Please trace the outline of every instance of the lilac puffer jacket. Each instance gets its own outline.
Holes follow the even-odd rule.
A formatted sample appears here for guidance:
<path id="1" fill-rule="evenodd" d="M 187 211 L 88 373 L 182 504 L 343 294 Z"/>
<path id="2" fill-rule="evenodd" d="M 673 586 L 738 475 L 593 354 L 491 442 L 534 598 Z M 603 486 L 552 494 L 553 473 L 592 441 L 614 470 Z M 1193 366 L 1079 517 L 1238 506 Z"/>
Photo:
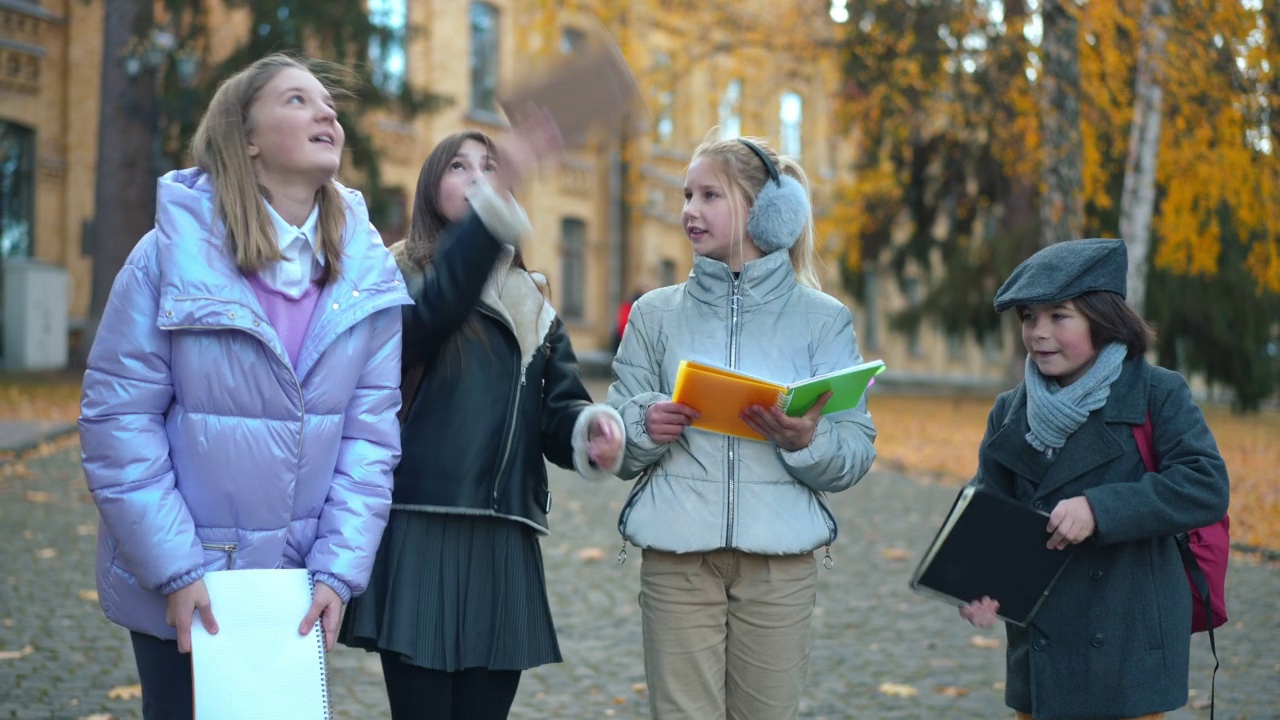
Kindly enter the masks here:
<path id="1" fill-rule="evenodd" d="M 390 508 L 392 473 L 401 453 L 398 422 L 401 339 L 400 305 L 411 303 L 395 263 L 371 224 L 359 192 L 339 188 L 347 206 L 342 275 L 323 289 L 294 368 L 250 287 L 225 250 L 223 225 L 215 214 L 210 179 L 196 168 L 171 172 L 158 181 L 157 226 L 139 242 L 115 281 L 87 364 L 79 424 L 86 481 L 100 512 L 97 577 L 100 601 L 108 618 L 130 629 L 169 639 L 176 635 L 165 621 L 166 595 L 197 581 L 207 570 L 306 567 L 347 601 L 365 587 Z"/>

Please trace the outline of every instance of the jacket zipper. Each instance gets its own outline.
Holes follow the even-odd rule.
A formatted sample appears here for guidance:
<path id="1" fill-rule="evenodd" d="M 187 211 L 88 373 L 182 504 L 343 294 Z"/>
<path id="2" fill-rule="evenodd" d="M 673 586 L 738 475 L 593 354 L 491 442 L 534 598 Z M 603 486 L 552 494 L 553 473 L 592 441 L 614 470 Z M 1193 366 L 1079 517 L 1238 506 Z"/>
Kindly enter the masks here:
<path id="1" fill-rule="evenodd" d="M 728 468 L 727 472 L 728 492 L 728 500 L 725 536 L 725 546 L 730 549 L 733 545 L 735 504 L 737 487 L 736 476 L 736 462 L 735 457 L 739 439 L 733 436 L 726 436 L 727 442 Z M 738 369 L 738 332 L 740 301 L 739 287 L 741 278 L 735 277 L 731 282 L 729 340 L 729 369 Z"/>
<path id="2" fill-rule="evenodd" d="M 526 384 L 526 368 L 521 357 L 517 353 L 517 361 L 520 365 L 518 373 L 518 382 L 511 395 L 510 408 L 508 415 L 509 421 L 500 462 L 495 473 L 492 500 L 494 509 L 497 509 L 502 480 L 505 474 L 518 422 L 519 402 L 522 390 Z M 497 320 L 514 335 L 514 331 L 505 320 L 496 314 L 486 309 L 481 305 L 480 311 Z"/>
<path id="3" fill-rule="evenodd" d="M 230 570 L 234 569 L 234 554 L 237 548 L 237 544 L 233 543 L 222 543 L 202 542 L 201 545 L 204 549 L 224 552 L 227 557 L 227 565 L 226 569 Z"/>

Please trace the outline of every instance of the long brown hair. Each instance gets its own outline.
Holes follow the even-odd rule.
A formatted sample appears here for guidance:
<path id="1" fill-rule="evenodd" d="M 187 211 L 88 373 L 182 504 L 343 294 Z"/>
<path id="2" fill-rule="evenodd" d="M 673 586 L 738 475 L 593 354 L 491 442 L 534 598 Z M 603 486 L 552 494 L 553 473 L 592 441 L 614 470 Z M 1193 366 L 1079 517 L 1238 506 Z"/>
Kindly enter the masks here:
<path id="1" fill-rule="evenodd" d="M 769 177 L 768 172 L 758 156 L 747 146 L 732 139 L 720 140 L 717 129 L 713 128 L 694 152 L 689 165 L 703 157 L 711 160 L 718 176 L 727 191 L 735 230 L 735 236 L 750 241 L 745 234 L 736 231 L 745 227 L 750 208 Z M 815 270 L 815 232 L 812 214 L 807 220 L 803 231 L 788 252 L 796 279 L 802 285 L 820 289 L 820 283 Z M 758 147 L 773 161 L 779 172 L 797 180 L 807 193 L 811 192 L 810 183 L 802 167 L 792 157 L 779 155 L 762 137 L 743 137 Z"/>
<path id="2" fill-rule="evenodd" d="M 226 227 L 226 244 L 240 271 L 246 273 L 259 271 L 282 258 L 274 228 L 264 200 L 267 191 L 259 183 L 247 147 L 252 127 L 250 110 L 259 92 L 281 71 L 292 68 L 311 73 L 334 95 L 343 94 L 343 89 L 326 80 L 337 74 L 328 63 L 275 54 L 260 59 L 230 77 L 219 86 L 196 130 L 191 148 L 195 164 L 209 174 L 214 188 L 214 205 Z M 333 181 L 324 184 L 317 190 L 318 218 L 318 243 L 325 260 L 321 281 L 325 285 L 342 274 L 342 238 L 346 223 L 345 202 Z"/>
<path id="3" fill-rule="evenodd" d="M 423 268 L 433 262 L 444 233 L 450 222 L 444 215 L 439 205 L 439 191 L 442 180 L 451 162 L 466 141 L 471 140 L 483 145 L 490 156 L 496 163 L 498 154 L 494 141 L 485 133 L 475 130 L 466 130 L 451 135 L 440 141 L 429 154 L 421 168 L 416 189 L 411 222 L 406 242 L 407 257 L 416 265 Z M 517 250 L 513 264 L 522 269 L 526 269 L 521 253 Z"/>
<path id="4" fill-rule="evenodd" d="M 496 145 L 488 135 L 476 130 L 465 130 L 446 137 L 435 146 L 422 165 L 415 193 L 413 211 L 405 249 L 406 257 L 416 266 L 424 270 L 435 260 L 439 245 L 450 222 L 440 209 L 439 198 L 441 182 L 450 164 L 465 142 L 469 140 L 482 144 L 491 158 L 497 159 L 498 153 Z M 485 340 L 479 329 L 479 320 L 473 312 L 463 325 L 462 331 Z M 521 251 L 516 247 L 512 262 L 513 266 L 528 272 Z M 460 333 L 453 338 L 452 344 L 460 352 Z M 545 303 L 547 290 L 539 288 L 543 293 Z"/>

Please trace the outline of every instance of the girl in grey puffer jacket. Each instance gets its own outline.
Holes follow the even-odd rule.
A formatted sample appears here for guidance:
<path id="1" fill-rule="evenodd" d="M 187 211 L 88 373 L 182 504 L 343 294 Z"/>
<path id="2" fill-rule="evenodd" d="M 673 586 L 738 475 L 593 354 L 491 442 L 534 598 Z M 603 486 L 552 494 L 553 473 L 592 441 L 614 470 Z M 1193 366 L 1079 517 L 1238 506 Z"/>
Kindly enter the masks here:
<path id="1" fill-rule="evenodd" d="M 653 718 L 749 717 L 795 718 L 808 663 L 810 618 L 815 601 L 816 567 L 812 551 L 834 541 L 837 529 L 824 494 L 849 488 L 867 472 L 874 458 L 874 427 L 863 403 L 849 411 L 821 415 L 824 398 L 802 417 L 789 417 L 774 408 L 745 407 L 741 418 L 766 441 L 746 440 L 689 427 L 698 411 L 670 400 L 681 359 L 725 366 L 783 384 L 860 364 L 850 311 L 820 289 L 813 271 L 813 232 L 807 180 L 798 163 L 778 156 L 760 140 L 705 141 L 695 152 L 686 176 L 683 226 L 696 254 L 688 282 L 649 293 L 634 304 L 614 367 L 618 378 L 608 395 L 628 426 L 622 478 L 640 478 L 621 514 L 620 530 L 626 540 L 644 549 L 640 599 L 651 710 Z"/>

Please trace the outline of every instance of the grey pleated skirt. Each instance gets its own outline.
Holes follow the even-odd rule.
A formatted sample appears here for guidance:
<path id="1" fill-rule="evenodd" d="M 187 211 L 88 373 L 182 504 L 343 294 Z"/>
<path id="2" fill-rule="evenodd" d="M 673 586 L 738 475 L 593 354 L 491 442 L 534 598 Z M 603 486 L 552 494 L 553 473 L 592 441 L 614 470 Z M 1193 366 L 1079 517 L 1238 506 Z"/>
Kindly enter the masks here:
<path id="1" fill-rule="evenodd" d="M 451 672 L 469 668 L 523 670 L 562 660 L 549 607 L 540 546 L 533 529 L 518 522 L 490 517 L 393 510 L 381 543 L 368 589 L 347 606 L 338 641 L 353 647 L 400 654 L 403 661 L 420 667 Z"/>

